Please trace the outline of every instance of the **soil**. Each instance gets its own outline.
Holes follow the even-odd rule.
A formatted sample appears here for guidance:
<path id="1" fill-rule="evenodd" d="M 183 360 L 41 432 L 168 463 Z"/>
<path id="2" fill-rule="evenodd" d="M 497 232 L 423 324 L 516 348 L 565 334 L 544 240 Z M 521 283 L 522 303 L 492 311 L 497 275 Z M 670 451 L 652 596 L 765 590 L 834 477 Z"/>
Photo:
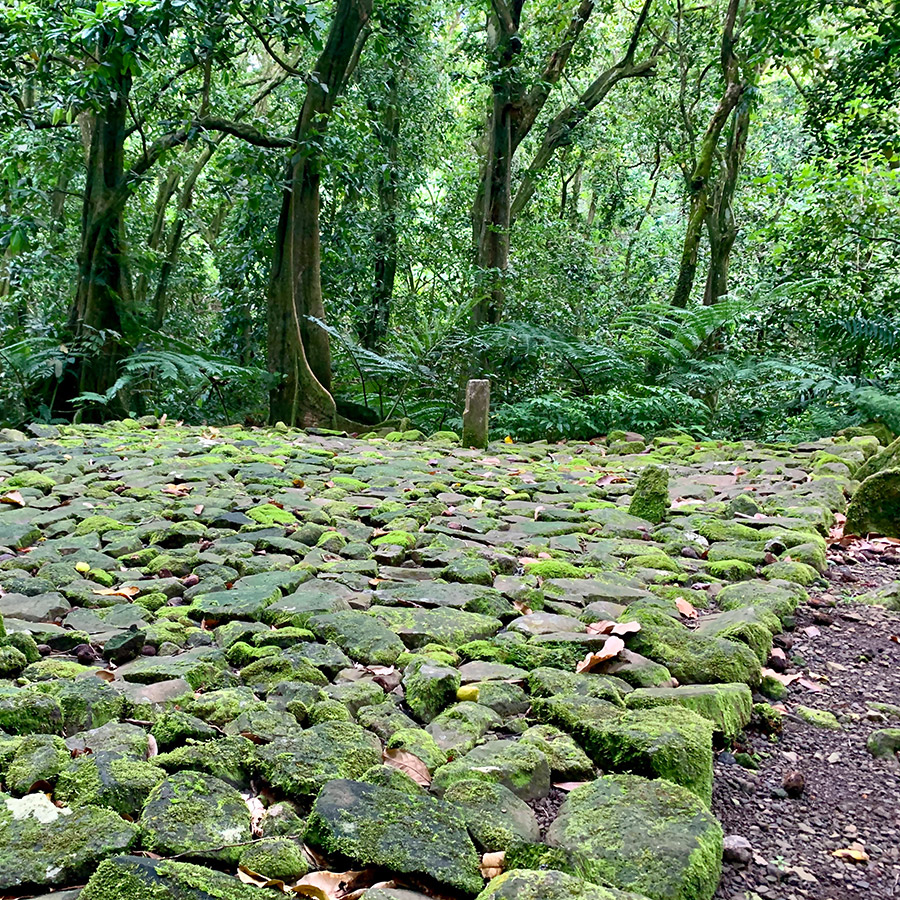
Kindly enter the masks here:
<path id="1" fill-rule="evenodd" d="M 782 704 L 786 710 L 783 732 L 777 739 L 749 731 L 745 747 L 760 764 L 756 772 L 735 764 L 733 754 L 724 750 L 716 759 L 713 808 L 727 835 L 743 835 L 752 845 L 752 860 L 746 865 L 726 862 L 716 898 L 723 900 L 882 900 L 900 897 L 900 764 L 895 760 L 875 759 L 865 750 L 870 732 L 885 727 L 900 727 L 900 721 L 869 709 L 868 702 L 900 703 L 900 614 L 853 602 L 852 597 L 900 578 L 899 560 L 890 549 L 885 554 L 832 552 L 828 592 L 813 593 L 809 604 L 798 609 L 788 658 L 800 657 L 804 666 L 792 665 L 787 674 L 801 672 L 822 677 L 820 692 L 794 682 Z M 843 725 L 840 731 L 816 727 L 799 718 L 794 711 L 800 705 L 831 711 Z M 787 771 L 802 772 L 805 788 L 797 799 L 786 798 L 781 784 Z M 860 849 L 869 860 L 856 862 L 832 855 L 837 849 Z"/>

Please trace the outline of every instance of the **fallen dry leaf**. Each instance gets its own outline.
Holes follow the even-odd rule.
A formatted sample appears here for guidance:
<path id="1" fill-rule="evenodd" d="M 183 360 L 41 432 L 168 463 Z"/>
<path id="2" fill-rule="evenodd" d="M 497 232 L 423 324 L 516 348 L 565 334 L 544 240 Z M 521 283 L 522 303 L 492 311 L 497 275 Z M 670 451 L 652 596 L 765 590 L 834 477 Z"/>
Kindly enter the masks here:
<path id="1" fill-rule="evenodd" d="M 20 507 L 26 507 L 26 502 L 19 491 L 11 491 L 0 496 L 0 503 L 3 503 Z"/>
<path id="2" fill-rule="evenodd" d="M 841 848 L 832 852 L 832 856 L 837 858 L 849 860 L 855 862 L 868 862 L 869 856 L 865 850 L 858 846 L 856 847 Z"/>
<path id="3" fill-rule="evenodd" d="M 685 598 L 680 597 L 675 599 L 675 604 L 679 612 L 684 616 L 688 618 L 697 618 L 698 613 L 694 606 Z"/>
<path id="4" fill-rule="evenodd" d="M 554 783 L 553 787 L 565 792 L 569 792 L 590 782 L 580 781 L 577 782 L 568 782 Z"/>
<path id="5" fill-rule="evenodd" d="M 588 672 L 597 665 L 618 655 L 621 651 L 625 649 L 625 645 L 621 638 L 614 636 L 610 636 L 601 650 L 587 654 L 585 658 L 576 665 L 576 673 Z"/>
<path id="6" fill-rule="evenodd" d="M 327 871 L 319 871 L 310 873 L 299 880 L 290 888 L 291 892 L 303 896 L 319 898 L 319 900 L 342 900 L 354 889 L 354 883 L 364 876 L 364 871 L 349 871 L 338 873 Z"/>
<path id="7" fill-rule="evenodd" d="M 124 586 L 117 588 L 100 589 L 91 591 L 93 594 L 101 596 L 116 596 L 131 599 L 138 595 L 140 591 L 139 587 L 133 586 Z"/>
<path id="8" fill-rule="evenodd" d="M 175 497 L 183 497 L 190 493 L 193 489 L 193 485 L 181 484 L 183 485 L 169 484 L 162 489 L 162 493 Z"/>
<path id="9" fill-rule="evenodd" d="M 412 753 L 401 749 L 386 749 L 383 753 L 383 762 L 405 773 L 418 784 L 426 787 L 430 785 L 432 780 L 430 772 L 424 762 Z"/>
<path id="10" fill-rule="evenodd" d="M 199 504 L 194 507 L 193 511 L 195 515 L 201 515 L 204 509 L 204 504 Z"/>
<path id="11" fill-rule="evenodd" d="M 624 635 L 640 631 L 641 627 L 640 623 L 635 621 L 621 623 L 608 620 L 601 620 L 588 625 L 587 629 L 588 633 L 599 634 Z"/>
<path id="12" fill-rule="evenodd" d="M 785 686 L 788 686 L 802 677 L 799 673 L 789 675 L 785 675 L 768 668 L 761 668 L 761 674 L 765 677 L 771 677 L 775 679 Z"/>
<path id="13" fill-rule="evenodd" d="M 491 879 L 496 877 L 503 873 L 505 864 L 505 851 L 485 853 L 481 858 L 480 869 L 482 876 L 487 879 Z"/>

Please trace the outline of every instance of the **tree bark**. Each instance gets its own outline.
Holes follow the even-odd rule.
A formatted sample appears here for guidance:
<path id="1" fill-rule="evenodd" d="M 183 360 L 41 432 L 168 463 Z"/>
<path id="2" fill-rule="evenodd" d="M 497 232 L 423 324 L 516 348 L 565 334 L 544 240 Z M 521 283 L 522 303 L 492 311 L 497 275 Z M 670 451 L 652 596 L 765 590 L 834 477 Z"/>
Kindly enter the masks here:
<path id="1" fill-rule="evenodd" d="M 713 192 L 706 218 L 706 227 L 709 243 L 710 255 L 704 297 L 704 305 L 712 305 L 728 293 L 728 279 L 731 255 L 738 232 L 734 211 L 734 199 L 738 178 L 746 150 L 750 119 L 749 103 L 743 102 L 738 105 L 732 116 L 732 126 L 718 181 Z"/>
<path id="2" fill-rule="evenodd" d="M 330 347 L 327 333 L 309 318 L 325 319 L 320 272 L 320 169 L 323 137 L 332 108 L 347 78 L 353 61 L 358 58 L 358 43 L 371 14 L 372 0 L 338 0 L 326 44 L 308 81 L 306 97 L 294 131 L 295 150 L 286 165 L 285 182 L 270 279 L 268 313 L 268 366 L 281 379 L 270 393 L 270 420 L 305 426 L 333 424 L 336 406 L 330 393 L 331 381 Z"/>
<path id="3" fill-rule="evenodd" d="M 66 403 L 85 391 L 105 393 L 119 378 L 119 364 L 128 353 L 126 336 L 133 314 L 132 282 L 125 243 L 122 205 L 115 201 L 125 183 L 124 150 L 128 98 L 131 85 L 130 75 L 124 74 L 118 77 L 114 93 L 103 110 L 92 117 L 82 213 L 76 294 L 68 319 L 69 332 L 82 351 L 67 384 L 61 386 L 58 398 Z M 126 399 L 121 393 L 108 407 L 117 414 L 128 412 Z"/>
<path id="4" fill-rule="evenodd" d="M 738 62 L 734 52 L 734 31 L 740 0 L 730 0 L 724 24 L 721 48 L 721 64 L 725 87 L 718 104 L 711 117 L 699 149 L 689 180 L 690 203 L 679 271 L 672 302 L 673 307 L 686 308 L 692 291 L 698 265 L 698 258 L 704 223 L 708 213 L 711 191 L 710 178 L 721 133 L 744 92 L 746 85 L 740 78 Z"/>
<path id="5" fill-rule="evenodd" d="M 376 350 L 381 347 L 388 331 L 398 260 L 399 149 L 400 145 L 401 115 L 399 96 L 399 79 L 395 72 L 388 79 L 388 99 L 375 131 L 386 161 L 377 181 L 378 211 L 378 222 L 374 235 L 375 258 L 374 263 L 374 282 L 368 314 L 360 330 L 361 343 L 366 349 Z"/>
<path id="6" fill-rule="evenodd" d="M 478 191 L 473 209 L 473 228 L 476 263 L 480 275 L 473 315 L 474 326 L 500 322 L 505 298 L 504 282 L 508 268 L 512 214 L 511 184 L 513 159 L 517 148 L 529 133 L 555 85 L 559 80 L 574 47 L 594 7 L 594 0 L 581 0 L 558 47 L 548 57 L 540 78 L 528 92 L 517 79 L 516 66 L 522 47 L 519 27 L 524 0 L 513 0 L 511 7 L 503 0 L 492 0 L 492 10 L 488 18 L 488 41 L 492 91 L 491 103 L 485 134 L 485 154 Z"/>

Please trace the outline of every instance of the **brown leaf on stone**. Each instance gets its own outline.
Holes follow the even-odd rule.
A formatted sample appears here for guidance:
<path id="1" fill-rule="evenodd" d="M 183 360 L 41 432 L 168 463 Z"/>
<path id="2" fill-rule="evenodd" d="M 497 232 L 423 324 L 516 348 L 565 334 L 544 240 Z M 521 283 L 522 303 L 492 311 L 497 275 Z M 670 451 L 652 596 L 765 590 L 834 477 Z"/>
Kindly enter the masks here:
<path id="1" fill-rule="evenodd" d="M 553 787 L 565 792 L 569 792 L 590 782 L 578 781 L 576 782 L 568 782 L 554 783 Z"/>
<path id="2" fill-rule="evenodd" d="M 680 597 L 675 599 L 675 605 L 680 613 L 687 618 L 696 618 L 698 613 L 694 606 L 685 598 Z"/>
<path id="3" fill-rule="evenodd" d="M 26 502 L 19 491 L 11 491 L 0 496 L 0 503 L 3 503 L 20 507 L 26 507 Z"/>
<path id="4" fill-rule="evenodd" d="M 423 761 L 410 752 L 400 749 L 386 749 L 383 753 L 383 760 L 385 764 L 398 769 L 410 777 L 418 784 L 426 787 L 430 785 L 432 780 L 428 768 Z"/>
<path id="5" fill-rule="evenodd" d="M 608 620 L 601 620 L 596 622 L 590 623 L 587 627 L 587 632 L 593 634 L 599 634 L 624 635 L 640 631 L 641 627 L 640 623 L 635 621 L 621 623 Z"/>
<path id="6" fill-rule="evenodd" d="M 864 863 L 869 860 L 869 856 L 861 845 L 856 844 L 850 847 L 837 849 L 832 852 L 832 856 L 837 858 L 851 861 L 857 863 Z"/>
<path id="7" fill-rule="evenodd" d="M 199 504 L 194 507 L 193 511 L 195 515 L 201 515 L 204 509 L 204 504 Z"/>
<path id="8" fill-rule="evenodd" d="M 308 874 L 292 885 L 289 890 L 297 895 L 328 900 L 345 900 L 348 894 L 355 890 L 355 883 L 364 878 L 371 880 L 365 871 L 349 871 L 338 873 L 327 871 L 319 871 Z"/>
<path id="9" fill-rule="evenodd" d="M 193 489 L 193 485 L 183 484 L 179 485 L 173 484 L 166 484 L 162 490 L 163 493 L 174 497 L 183 497 L 190 493 Z"/>
<path id="10" fill-rule="evenodd" d="M 576 673 L 588 672 L 601 663 L 613 658 L 625 649 L 625 645 L 621 638 L 614 636 L 610 636 L 601 650 L 587 654 L 585 658 L 576 665 Z"/>
<path id="11" fill-rule="evenodd" d="M 117 588 L 100 589 L 91 591 L 93 594 L 101 596 L 115 596 L 130 599 L 138 595 L 140 591 L 139 587 L 133 585 L 129 586 L 124 586 Z"/>
<path id="12" fill-rule="evenodd" d="M 526 603 L 522 601 L 513 601 L 513 605 L 520 614 L 525 616 L 530 615 L 534 612 L 533 611 L 530 606 Z"/>
<path id="13" fill-rule="evenodd" d="M 150 733 L 148 736 L 148 740 L 147 759 L 152 758 L 158 755 L 159 752 L 158 745 L 156 738 Z"/>
<path id="14" fill-rule="evenodd" d="M 491 879 L 496 877 L 503 873 L 505 866 L 505 851 L 497 851 L 483 854 L 480 865 L 480 869 L 482 876 L 486 879 Z"/>
<path id="15" fill-rule="evenodd" d="M 108 682 L 112 682 L 116 680 L 115 672 L 104 670 L 99 670 L 94 673 L 96 677 Z"/>

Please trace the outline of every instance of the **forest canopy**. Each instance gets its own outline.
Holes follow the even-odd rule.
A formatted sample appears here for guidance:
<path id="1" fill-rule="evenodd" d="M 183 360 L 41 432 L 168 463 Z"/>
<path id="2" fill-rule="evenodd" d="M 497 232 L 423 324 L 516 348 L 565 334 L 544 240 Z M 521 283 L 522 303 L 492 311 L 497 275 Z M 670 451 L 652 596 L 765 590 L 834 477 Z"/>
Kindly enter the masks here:
<path id="1" fill-rule="evenodd" d="M 655 432 L 677 427 L 698 436 L 805 440 L 875 419 L 900 432 L 900 4 L 897 0 L 486 0 L 459 6 L 435 0 L 35 0 L 9 0 L 0 11 L 0 414 L 3 425 L 161 415 L 194 423 L 240 421 L 363 431 L 402 418 L 426 432 L 458 428 L 467 378 L 491 379 L 493 432 L 522 440 L 587 438 L 618 428 Z"/>

